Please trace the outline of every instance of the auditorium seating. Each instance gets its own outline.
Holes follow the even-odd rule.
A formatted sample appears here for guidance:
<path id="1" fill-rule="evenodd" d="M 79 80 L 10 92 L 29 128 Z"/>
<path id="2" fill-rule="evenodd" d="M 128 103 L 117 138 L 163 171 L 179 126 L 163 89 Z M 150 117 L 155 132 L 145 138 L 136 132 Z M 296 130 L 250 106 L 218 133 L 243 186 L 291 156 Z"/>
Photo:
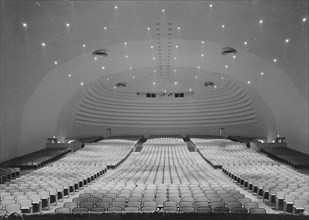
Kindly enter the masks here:
<path id="1" fill-rule="evenodd" d="M 193 138 L 192 141 L 196 146 L 199 152 L 203 157 L 206 160 L 215 168 L 220 168 L 224 166 L 243 164 L 257 164 L 255 163 L 262 164 L 260 163 L 267 164 L 277 164 L 279 163 L 269 158 L 264 155 L 247 148 L 245 144 L 241 143 L 235 143 L 231 141 L 226 139 L 220 140 L 221 139 L 215 140 L 217 139 L 211 140 L 203 140 L 199 139 L 197 140 Z"/>
<path id="2" fill-rule="evenodd" d="M 0 167 L 0 182 L 1 184 L 5 182 L 10 181 L 12 179 L 16 178 L 20 176 L 20 169 L 19 167 L 15 167 L 11 168 L 12 167 Z"/>
<path id="3" fill-rule="evenodd" d="M 227 180 L 224 176 L 218 174 L 195 152 L 189 152 L 181 137 L 164 138 L 155 137 L 144 144 L 142 151 L 138 153 L 134 152 L 111 174 L 107 172 L 101 182 L 96 182 L 88 187 L 87 192 L 91 192 L 87 199 L 94 198 L 99 194 L 101 198 L 96 198 L 99 202 L 93 203 L 93 207 L 103 207 L 107 212 L 120 211 L 128 212 L 129 210 L 153 211 L 180 212 L 178 213 L 189 212 L 202 212 L 202 208 L 212 208 L 211 212 L 231 211 L 233 207 L 231 200 L 235 203 L 245 196 L 235 189 L 234 185 Z M 215 209 L 219 201 L 225 209 Z M 166 142 L 172 142 L 172 145 L 167 144 Z M 223 200 L 229 197 L 230 200 Z M 74 197 L 72 201 L 77 200 Z"/>
<path id="4" fill-rule="evenodd" d="M 107 166 L 117 166 L 129 155 L 135 143 L 122 141 L 122 143 L 117 145 L 101 143 L 97 145 L 93 144 L 86 145 L 86 147 L 64 157 L 48 166 L 43 167 L 27 174 L 21 176 L 3 184 L 0 185 L 1 195 L 1 202 L 3 209 L 9 213 L 13 210 L 17 210 L 27 212 L 39 212 L 43 210 L 49 210 L 51 205 L 57 206 L 57 203 L 73 195 L 84 187 L 107 171 Z M 91 207 L 63 207 L 66 209 L 57 209 L 56 212 L 67 212 L 68 208 L 73 212 L 86 211 L 84 208 L 91 209 Z M 98 199 L 90 198 L 92 203 L 100 201 Z M 79 201 L 79 204 L 85 205 L 84 201 Z M 10 199 L 11 202 L 7 202 L 2 199 Z M 24 197 L 20 199 L 22 195 Z"/>
<path id="5" fill-rule="evenodd" d="M 19 157 L 13 159 L 5 162 L 1 163 L 1 167 L 19 167 L 22 169 L 31 169 L 35 168 L 36 169 L 41 167 L 64 156 L 70 152 L 72 150 L 69 148 L 44 148 L 44 149 Z"/>
<path id="6" fill-rule="evenodd" d="M 289 148 L 283 147 L 264 147 L 260 150 L 263 152 L 269 155 L 275 159 L 287 164 L 296 168 L 309 168 L 309 155 L 299 152 Z"/>

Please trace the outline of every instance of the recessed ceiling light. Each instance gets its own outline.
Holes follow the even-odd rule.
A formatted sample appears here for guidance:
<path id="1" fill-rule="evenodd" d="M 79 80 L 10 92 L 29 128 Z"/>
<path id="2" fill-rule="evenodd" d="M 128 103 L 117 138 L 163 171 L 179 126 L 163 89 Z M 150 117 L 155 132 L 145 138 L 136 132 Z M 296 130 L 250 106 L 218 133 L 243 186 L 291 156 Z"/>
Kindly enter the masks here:
<path id="1" fill-rule="evenodd" d="M 225 65 L 225 68 L 228 68 L 228 65 Z"/>
<path id="2" fill-rule="evenodd" d="M 174 72 L 176 72 L 176 69 L 174 69 Z"/>
<path id="3" fill-rule="evenodd" d="M 197 75 L 195 75 L 195 79 L 197 79 Z"/>
<path id="4" fill-rule="evenodd" d="M 201 57 L 205 56 L 203 55 L 205 54 L 201 54 Z"/>
<path id="5" fill-rule="evenodd" d="M 101 67 L 103 71 L 105 68 L 104 66 Z"/>
<path id="6" fill-rule="evenodd" d="M 153 71 L 156 72 L 156 70 Z"/>
<path id="7" fill-rule="evenodd" d="M 222 28 L 225 28 L 225 25 L 223 23 Z"/>
<path id="8" fill-rule="evenodd" d="M 192 90 L 190 87 L 189 91 L 191 92 Z"/>
<path id="9" fill-rule="evenodd" d="M 115 89 L 116 89 L 116 86 L 112 87 Z"/>
<path id="10" fill-rule="evenodd" d="M 44 48 L 46 45 L 43 41 L 41 44 Z"/>
<path id="11" fill-rule="evenodd" d="M 97 57 L 94 57 L 94 60 L 97 60 Z"/>
<path id="12" fill-rule="evenodd" d="M 199 69 L 200 69 L 200 66 L 196 67 Z"/>
<path id="13" fill-rule="evenodd" d="M 259 74 L 264 75 L 264 73 L 262 72 Z"/>
<path id="14" fill-rule="evenodd" d="M 82 82 L 79 84 L 82 86 L 85 84 Z"/>
<path id="15" fill-rule="evenodd" d="M 166 90 L 163 91 L 166 92 Z"/>
<path id="16" fill-rule="evenodd" d="M 152 44 L 151 47 L 152 50 L 154 48 Z"/>
<path id="17" fill-rule="evenodd" d="M 128 68 L 131 70 L 132 70 L 132 67 Z"/>
<path id="18" fill-rule="evenodd" d="M 305 17 L 301 20 L 304 22 L 308 21 L 307 20 L 307 18 Z"/>
<path id="19" fill-rule="evenodd" d="M 216 84 L 214 87 L 215 88 L 217 88 Z"/>
<path id="20" fill-rule="evenodd" d="M 204 44 L 204 41 L 200 42 L 203 44 Z"/>
<path id="21" fill-rule="evenodd" d="M 288 39 L 286 39 L 285 42 L 287 43 L 291 40 Z"/>
<path id="22" fill-rule="evenodd" d="M 148 27 L 147 30 L 150 30 L 150 27 Z"/>
<path id="23" fill-rule="evenodd" d="M 221 77 L 222 81 L 224 78 L 225 77 Z"/>
<path id="24" fill-rule="evenodd" d="M 233 55 L 233 59 L 236 59 L 236 55 Z"/>
<path id="25" fill-rule="evenodd" d="M 128 58 L 128 55 L 125 55 L 126 58 Z"/>
<path id="26" fill-rule="evenodd" d="M 135 79 L 135 76 L 131 77 L 134 79 Z"/>
<path id="27" fill-rule="evenodd" d="M 180 30 L 180 27 L 177 27 L 178 30 Z"/>
<path id="28" fill-rule="evenodd" d="M 153 60 L 155 60 L 155 57 L 153 57 Z"/>
<path id="29" fill-rule="evenodd" d="M 162 12 L 165 12 L 165 9 L 162 9 Z"/>
<path id="30" fill-rule="evenodd" d="M 25 23 L 21 24 L 24 26 L 22 27 L 27 27 L 27 24 Z"/>
<path id="31" fill-rule="evenodd" d="M 118 9 L 118 6 L 117 5 L 113 8 Z"/>
<path id="32" fill-rule="evenodd" d="M 105 26 L 104 29 L 105 30 L 108 28 Z"/>
<path id="33" fill-rule="evenodd" d="M 178 57 L 174 57 L 175 61 L 177 58 Z"/>
<path id="34" fill-rule="evenodd" d="M 69 74 L 68 73 L 68 77 L 71 77 L 73 75 Z"/>
<path id="35" fill-rule="evenodd" d="M 259 23 L 262 24 L 263 22 L 262 18 L 260 21 L 259 19 Z"/>
<path id="36" fill-rule="evenodd" d="M 70 27 L 70 24 L 68 23 L 66 23 L 66 27 Z"/>
<path id="37" fill-rule="evenodd" d="M 208 6 L 211 8 L 214 6 L 211 4 Z"/>
<path id="38" fill-rule="evenodd" d="M 107 81 L 109 81 L 109 78 L 107 78 Z"/>
<path id="39" fill-rule="evenodd" d="M 85 44 L 82 45 L 85 49 L 86 45 Z"/>
<path id="40" fill-rule="evenodd" d="M 154 85 L 157 83 L 153 82 L 153 86 Z"/>
<path id="41" fill-rule="evenodd" d="M 178 45 L 174 46 L 177 48 L 178 48 Z"/>
<path id="42" fill-rule="evenodd" d="M 250 84 L 252 82 L 249 81 L 246 83 Z"/>
<path id="43" fill-rule="evenodd" d="M 245 40 L 244 45 L 247 45 L 247 42 Z"/>
<path id="44" fill-rule="evenodd" d="M 276 57 L 273 61 L 273 62 L 277 62 L 277 61 Z"/>
<path id="45" fill-rule="evenodd" d="M 127 42 L 124 42 L 124 45 L 127 45 Z"/>
<path id="46" fill-rule="evenodd" d="M 57 65 L 59 63 L 56 61 L 54 61 L 54 64 Z"/>
<path id="47" fill-rule="evenodd" d="M 179 83 L 177 81 L 173 83 L 176 85 Z"/>

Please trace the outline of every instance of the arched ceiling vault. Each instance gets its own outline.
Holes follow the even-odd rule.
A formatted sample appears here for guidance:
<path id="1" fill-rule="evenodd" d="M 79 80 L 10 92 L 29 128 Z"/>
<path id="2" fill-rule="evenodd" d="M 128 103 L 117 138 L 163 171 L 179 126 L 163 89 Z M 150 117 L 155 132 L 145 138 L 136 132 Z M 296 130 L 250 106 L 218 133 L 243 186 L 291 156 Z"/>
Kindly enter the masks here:
<path id="1" fill-rule="evenodd" d="M 3 158 L 22 153 L 30 145 L 42 143 L 44 139 L 56 131 L 58 116 L 77 93 L 81 95 L 76 103 L 75 113 L 81 115 L 77 110 L 86 110 L 77 104 L 89 101 L 86 96 L 111 93 L 120 100 L 128 96 L 132 97 L 138 92 L 171 93 L 194 92 L 193 101 L 219 99 L 227 93 L 236 94 L 236 87 L 245 94 L 254 108 L 246 108 L 247 113 L 254 115 L 253 120 L 260 122 L 260 116 L 254 112 L 263 112 L 263 106 L 274 114 L 278 129 L 286 134 L 291 133 L 293 143 L 300 146 L 307 142 L 308 126 L 303 119 L 308 117 L 308 1 L 302 0 L 267 1 L 246 0 L 242 1 L 9 1 L 1 1 L 1 81 L 2 119 L 5 124 L 3 146 L 7 146 L 7 154 Z M 221 55 L 222 47 L 231 47 L 237 50 L 236 55 Z M 107 49 L 107 57 L 93 57 L 92 52 L 99 49 Z M 41 117 L 41 125 L 35 126 L 29 130 L 29 125 Z M 125 83 L 126 87 L 115 87 L 118 82 Z M 213 86 L 205 87 L 205 82 L 214 82 Z M 255 91 L 263 101 L 255 103 L 260 98 L 255 98 Z M 289 106 L 284 114 L 280 112 L 285 106 Z M 87 109 L 93 114 L 96 109 Z M 106 91 L 97 91 L 104 87 Z M 280 99 L 283 94 L 285 99 Z"/>

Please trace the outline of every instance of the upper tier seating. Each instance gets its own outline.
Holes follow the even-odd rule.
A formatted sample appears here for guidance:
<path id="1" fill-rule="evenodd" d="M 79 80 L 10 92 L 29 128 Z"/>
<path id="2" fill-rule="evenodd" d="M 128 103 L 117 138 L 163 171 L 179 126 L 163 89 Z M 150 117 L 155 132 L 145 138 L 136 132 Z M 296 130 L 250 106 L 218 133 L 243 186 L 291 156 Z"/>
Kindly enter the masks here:
<path id="1" fill-rule="evenodd" d="M 26 169 L 39 168 L 45 165 L 62 157 L 71 151 L 71 149 L 69 148 L 44 148 L 44 149 L 16 158 L 10 160 L 5 162 L 1 163 L 1 167 L 19 167 L 23 169 L 24 168 Z"/>
<path id="2" fill-rule="evenodd" d="M 163 136 L 151 136 L 147 139 L 146 144 L 175 144 L 184 143 L 184 141 L 182 137 L 180 136 L 174 135 L 176 136 L 167 136 L 169 137 Z"/>
<path id="3" fill-rule="evenodd" d="M 303 153 L 284 147 L 263 147 L 261 150 L 266 153 L 270 155 L 277 160 L 278 160 L 291 166 L 299 168 L 309 167 L 309 155 Z"/>

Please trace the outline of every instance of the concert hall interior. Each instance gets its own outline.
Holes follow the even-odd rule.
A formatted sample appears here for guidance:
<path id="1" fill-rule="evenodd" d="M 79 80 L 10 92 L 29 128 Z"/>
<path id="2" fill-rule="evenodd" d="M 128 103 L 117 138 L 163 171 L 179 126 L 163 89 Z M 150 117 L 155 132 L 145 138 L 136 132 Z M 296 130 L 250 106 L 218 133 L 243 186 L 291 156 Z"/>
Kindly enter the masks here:
<path id="1" fill-rule="evenodd" d="M 102 218 L 111 219 L 176 219 L 180 218 L 197 219 L 306 219 L 309 213 L 308 66 L 308 0 L 296 0 L 188 1 L 184 0 L 90 1 L 65 0 L 49 1 L 18 1 L 2 0 L 1 5 L 1 67 L 0 104 L 1 108 L 0 159 L 0 217 L 31 219 L 98 219 Z"/>

